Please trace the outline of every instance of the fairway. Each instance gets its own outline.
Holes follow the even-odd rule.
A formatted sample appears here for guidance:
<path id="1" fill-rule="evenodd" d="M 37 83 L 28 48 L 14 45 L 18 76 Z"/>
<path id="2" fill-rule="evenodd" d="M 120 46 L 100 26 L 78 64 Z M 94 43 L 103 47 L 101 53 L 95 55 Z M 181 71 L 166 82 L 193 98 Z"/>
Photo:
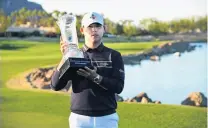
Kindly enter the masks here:
<path id="1" fill-rule="evenodd" d="M 68 93 L 55 93 L 52 91 L 40 91 L 36 89 L 32 90 L 13 89 L 6 87 L 6 82 L 20 73 L 33 69 L 50 65 L 56 65 L 60 60 L 62 56 L 59 49 L 59 43 L 53 42 L 41 42 L 17 41 L 11 40 L 13 41 L 0 41 L 1 67 L 1 77 L 0 100 L 1 104 L 0 111 L 1 116 L 0 125 L 1 128 L 68 128 L 68 117 L 70 113 L 70 97 Z M 159 104 L 160 105 L 151 104 L 125 103 L 119 102 L 117 111 L 120 117 L 119 128 L 207 128 L 207 108 L 202 108 L 186 106 L 169 105 Z M 123 54 L 131 54 L 148 49 L 163 42 L 142 42 L 140 43 L 105 43 L 106 46 L 113 48 L 119 51 Z M 79 45 L 82 47 L 83 43 Z M 19 86 L 18 84 L 12 86 Z"/>

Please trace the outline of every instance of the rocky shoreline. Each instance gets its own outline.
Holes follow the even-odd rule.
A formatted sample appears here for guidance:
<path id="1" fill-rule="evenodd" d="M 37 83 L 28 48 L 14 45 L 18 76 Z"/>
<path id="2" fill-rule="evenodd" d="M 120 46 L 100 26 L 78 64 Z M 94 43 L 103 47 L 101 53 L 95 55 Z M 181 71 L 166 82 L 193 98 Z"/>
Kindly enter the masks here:
<path id="1" fill-rule="evenodd" d="M 151 49 L 137 54 L 131 55 L 127 55 L 123 56 L 124 64 L 129 64 L 131 65 L 140 64 L 141 61 L 144 60 L 159 61 L 163 55 L 174 54 L 178 56 L 185 52 L 190 52 L 194 50 L 196 46 L 192 45 L 189 44 L 191 43 L 186 42 L 180 43 L 182 42 L 167 42 L 169 43 L 164 43 L 154 47 Z M 50 89 L 51 89 L 50 85 L 51 77 L 54 71 L 55 71 L 55 67 L 49 67 L 47 68 L 40 68 L 34 71 L 29 73 L 25 78 L 32 88 L 45 89 L 49 90 Z M 207 98 L 200 92 L 192 92 L 188 97 L 181 102 L 182 105 L 187 105 L 203 107 L 207 107 Z M 157 100 L 154 101 L 150 98 L 148 96 L 144 91 L 136 96 L 130 99 L 124 100 L 121 96 L 117 95 L 116 96 L 117 101 L 124 102 L 149 103 L 161 104 L 161 101 Z M 66 87 L 61 91 L 66 92 L 71 92 L 71 88 L 70 87 Z"/>
<path id="2" fill-rule="evenodd" d="M 31 86 L 33 88 L 41 89 L 45 89 L 49 90 L 51 89 L 50 84 L 51 77 L 53 72 L 54 72 L 55 68 L 54 67 L 50 67 L 48 68 L 40 68 L 26 76 L 26 78 L 28 82 Z M 207 99 L 203 93 L 199 92 L 191 92 L 188 96 L 187 98 L 182 101 L 181 100 L 181 105 L 187 105 L 201 107 L 207 107 Z M 141 92 L 136 96 L 132 98 L 124 100 L 122 97 L 116 94 L 116 100 L 119 102 L 123 102 L 132 103 L 130 102 L 136 103 L 140 103 L 145 104 L 149 103 L 156 104 L 162 104 L 161 101 L 157 100 L 152 100 L 145 92 Z M 68 86 L 65 87 L 65 88 L 60 91 L 65 92 L 71 94 L 72 89 Z"/>
<path id="3" fill-rule="evenodd" d="M 178 55 L 176 56 L 181 56 L 182 53 L 186 52 L 190 52 L 194 50 L 196 46 L 194 45 L 190 45 L 190 42 L 170 42 L 166 43 L 163 43 L 157 46 L 155 46 L 151 49 L 142 52 L 136 53 L 138 54 L 124 55 L 123 57 L 124 63 L 128 65 L 133 65 L 140 64 L 142 60 L 160 61 L 161 57 L 166 55 L 173 54 Z"/>

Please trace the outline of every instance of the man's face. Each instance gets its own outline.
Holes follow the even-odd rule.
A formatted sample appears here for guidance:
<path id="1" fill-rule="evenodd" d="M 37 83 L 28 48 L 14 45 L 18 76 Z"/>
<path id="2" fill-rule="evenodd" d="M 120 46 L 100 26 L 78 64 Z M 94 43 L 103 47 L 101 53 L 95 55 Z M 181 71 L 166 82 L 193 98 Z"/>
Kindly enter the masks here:
<path id="1" fill-rule="evenodd" d="M 83 27 L 82 33 L 84 34 L 85 38 L 86 41 L 94 43 L 99 42 L 100 42 L 102 38 L 105 31 L 103 26 L 101 24 L 97 23 L 92 23 L 94 24 L 91 24 L 87 27 Z"/>

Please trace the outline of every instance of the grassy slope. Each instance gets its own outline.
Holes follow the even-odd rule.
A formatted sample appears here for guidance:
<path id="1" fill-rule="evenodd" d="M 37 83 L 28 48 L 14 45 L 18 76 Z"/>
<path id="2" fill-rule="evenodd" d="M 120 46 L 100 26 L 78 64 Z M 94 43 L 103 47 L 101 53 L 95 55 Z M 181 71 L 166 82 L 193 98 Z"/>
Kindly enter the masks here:
<path id="1" fill-rule="evenodd" d="M 68 116 L 70 112 L 68 108 L 70 107 L 69 102 L 70 98 L 66 95 L 50 93 L 38 92 L 24 91 L 20 91 L 8 89 L 3 89 L 3 103 L 1 106 L 2 115 L 3 119 L 3 128 L 38 128 L 36 127 L 45 128 L 58 128 L 59 125 L 62 128 L 67 128 L 68 124 Z M 136 128 L 140 127 L 149 128 L 206 128 L 206 109 L 184 106 L 159 105 L 151 104 L 135 104 L 119 103 L 118 108 L 118 112 L 120 116 L 120 128 Z"/>
<path id="2" fill-rule="evenodd" d="M 5 88 L 5 82 L 10 78 L 18 73 L 22 72 L 29 69 L 43 66 L 51 64 L 55 64 L 59 62 L 61 55 L 59 51 L 59 45 L 56 43 L 43 43 L 14 41 L 12 44 L 15 46 L 19 46 L 23 45 L 28 47 L 15 50 L 1 50 L 1 65 L 3 88 L 0 89 L 1 93 L 1 105 L 0 109 L 1 115 L 1 119 L 0 126 L 3 128 L 38 128 L 36 127 L 45 128 L 55 128 L 62 127 L 60 128 L 68 127 L 68 116 L 70 112 L 69 107 L 70 105 L 68 101 L 70 100 L 67 94 L 48 93 L 37 91 L 30 91 L 16 90 Z M 151 128 L 206 128 L 206 108 L 201 108 L 182 106 L 163 105 L 143 104 L 136 104 L 118 103 L 118 112 L 120 116 L 120 121 L 119 128 L 136 128 L 140 127 Z M 135 49 L 132 52 L 147 48 L 149 48 L 153 45 L 144 43 L 140 44 L 136 43 L 132 44 L 127 44 L 124 43 L 120 44 L 105 44 L 118 50 L 123 53 L 131 52 L 132 53 L 131 49 Z M 5 44 L 10 44 L 12 42 L 2 41 L 1 40 L 0 45 Z"/>

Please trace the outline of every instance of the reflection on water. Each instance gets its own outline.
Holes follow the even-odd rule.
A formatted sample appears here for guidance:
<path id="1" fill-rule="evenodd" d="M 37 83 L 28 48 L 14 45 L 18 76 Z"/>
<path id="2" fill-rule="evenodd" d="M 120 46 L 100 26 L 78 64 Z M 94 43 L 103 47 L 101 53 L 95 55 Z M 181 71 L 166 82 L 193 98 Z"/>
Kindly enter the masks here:
<path id="1" fill-rule="evenodd" d="M 179 104 L 192 92 L 202 92 L 207 98 L 207 76 L 206 59 L 207 44 L 203 43 L 196 43 L 191 45 L 197 45 L 196 49 L 191 52 L 187 52 L 183 53 L 180 57 L 172 54 L 163 57 L 159 62 L 155 62 L 146 60 L 141 62 L 141 65 L 129 66 L 131 65 L 125 65 L 126 78 L 125 82 L 125 86 L 123 91 L 120 95 L 125 99 L 127 98 L 131 98 L 142 92 L 146 92 L 150 98 L 154 101 L 154 100 L 158 100 L 162 102 L 162 104 Z"/>

